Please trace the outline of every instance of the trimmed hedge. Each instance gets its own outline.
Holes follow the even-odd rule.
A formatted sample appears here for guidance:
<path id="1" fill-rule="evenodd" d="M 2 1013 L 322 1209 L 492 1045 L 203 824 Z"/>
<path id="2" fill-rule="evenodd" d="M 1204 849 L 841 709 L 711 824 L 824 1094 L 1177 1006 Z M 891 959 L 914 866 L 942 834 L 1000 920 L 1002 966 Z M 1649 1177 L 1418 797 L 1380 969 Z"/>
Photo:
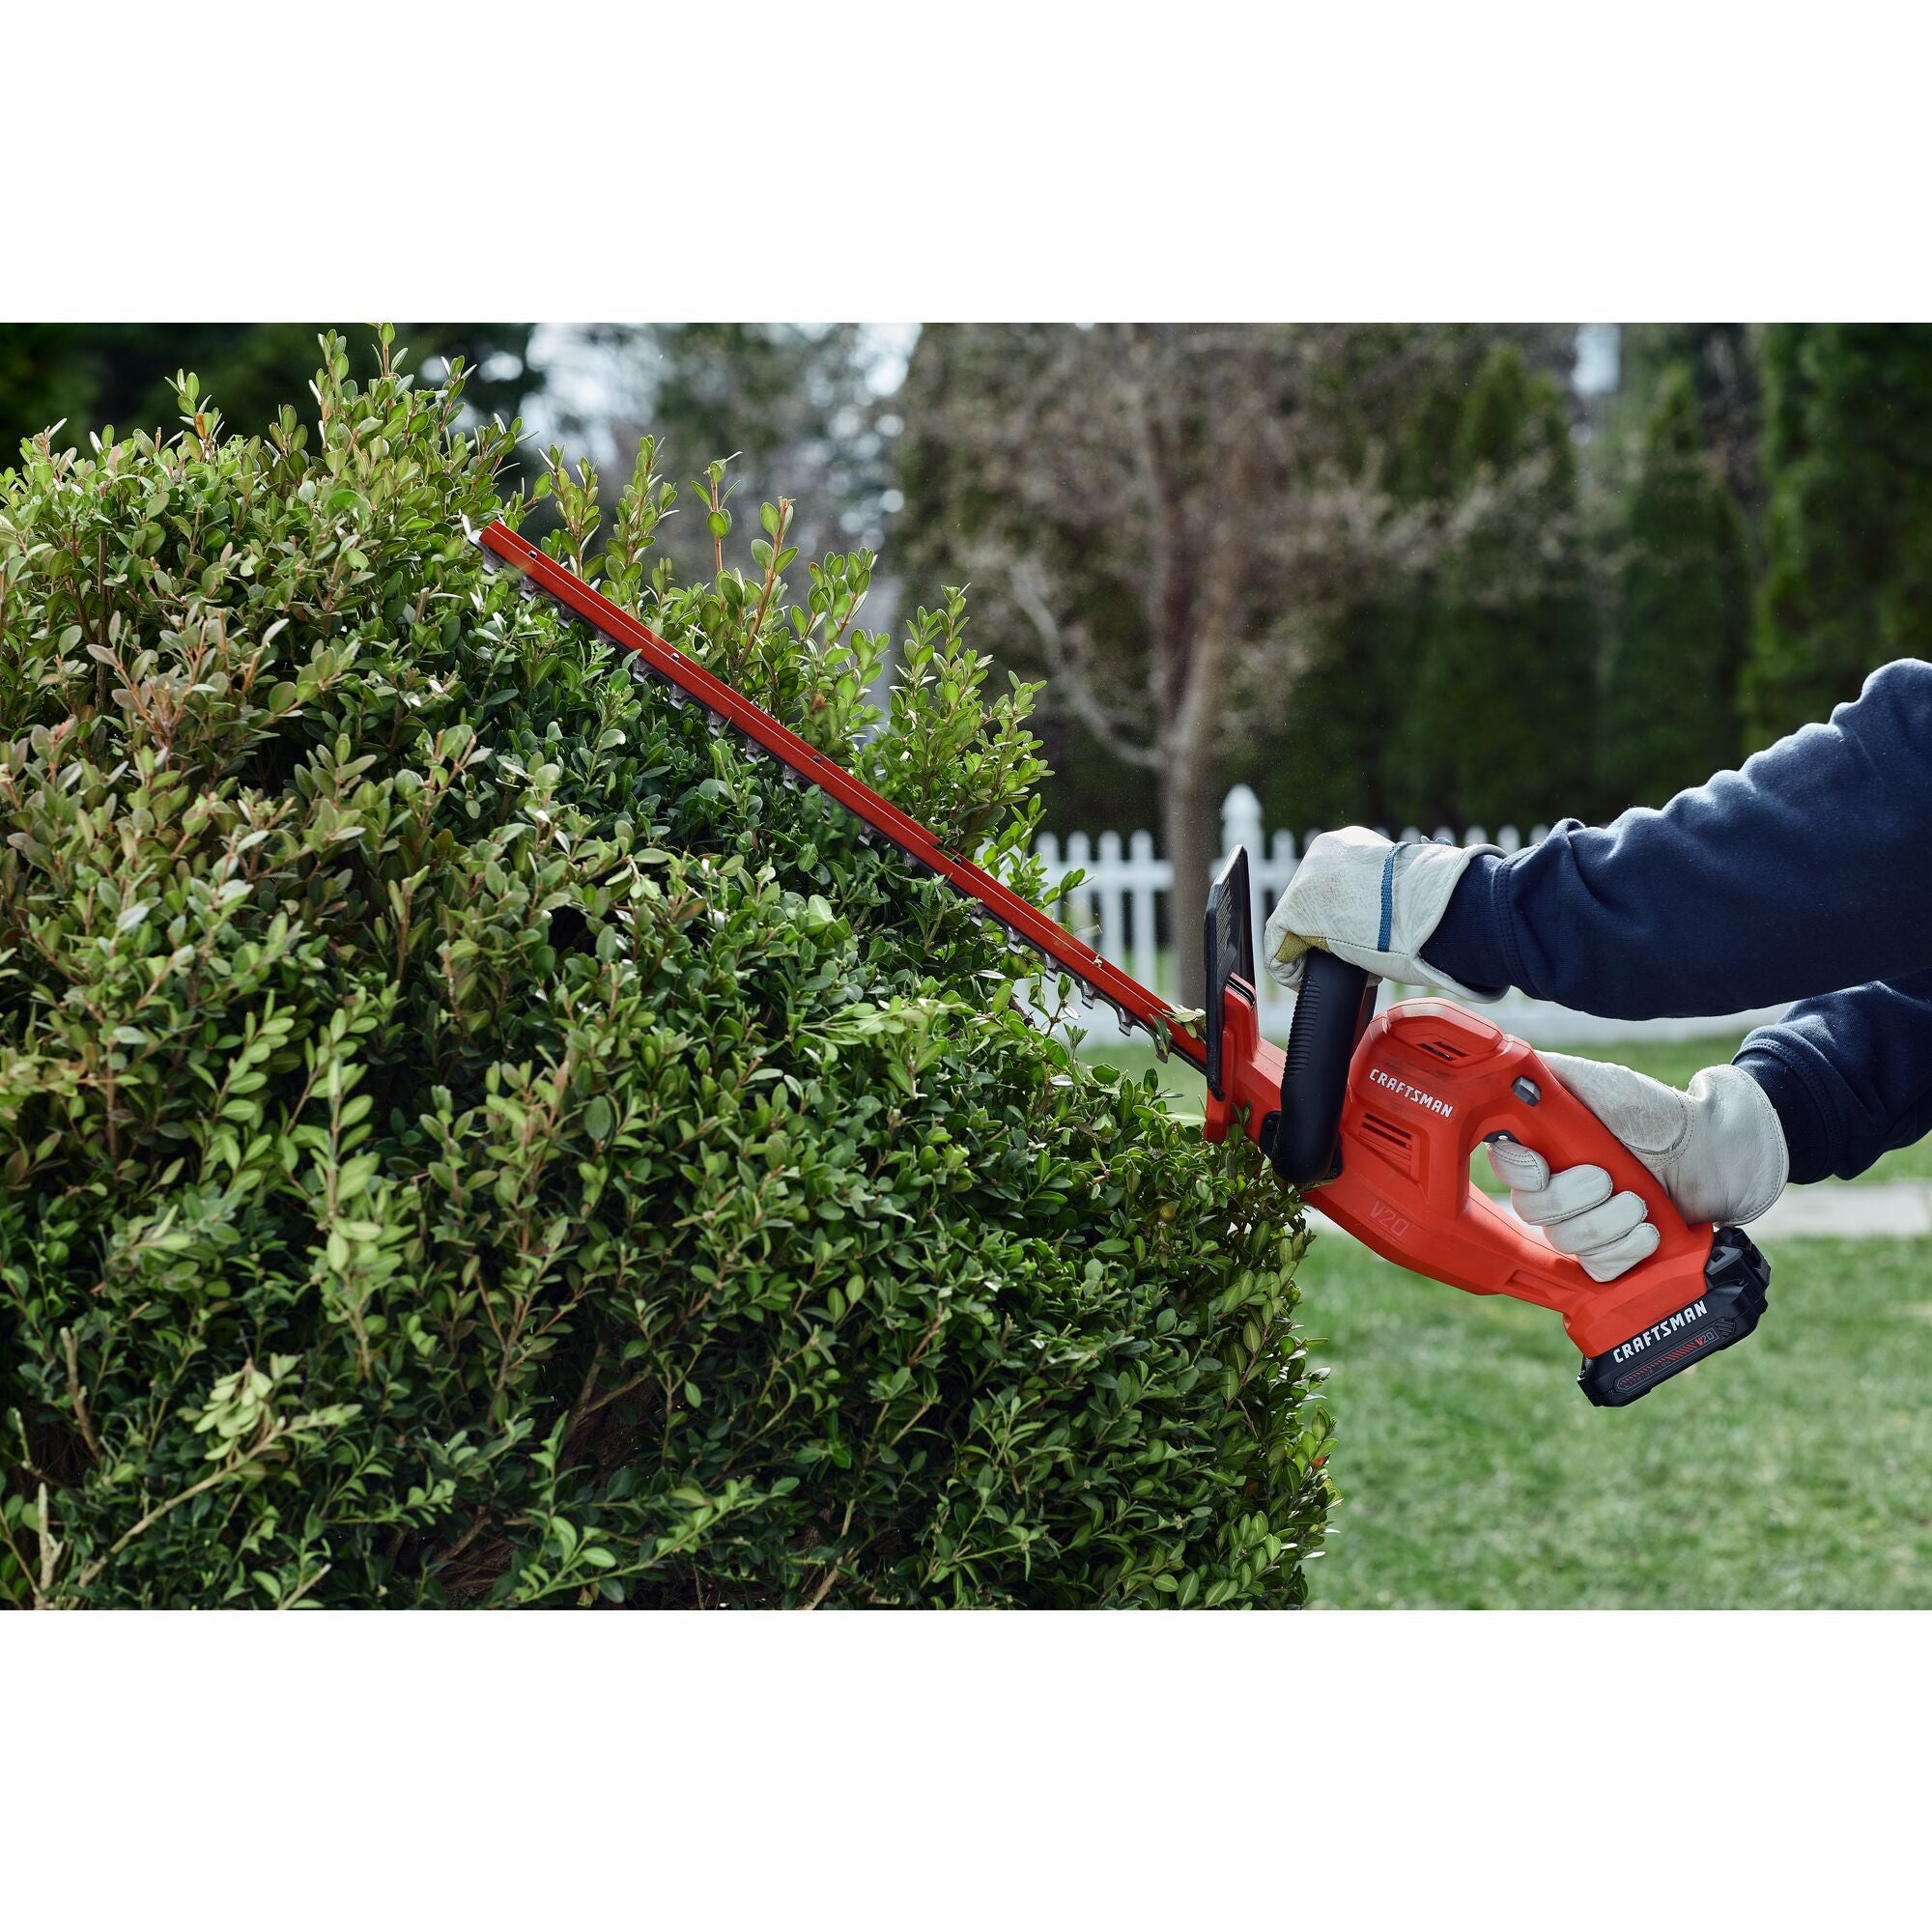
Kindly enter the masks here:
<path id="1" fill-rule="evenodd" d="M 1301 1218 L 1247 1146 L 1210 1150 L 1146 1087 L 1086 1067 L 1014 1010 L 1009 958 L 949 891 L 855 838 L 852 821 L 628 677 L 608 646 L 484 571 L 461 526 L 489 519 L 515 431 L 460 428 L 461 374 L 430 392 L 395 369 L 386 330 L 368 383 L 327 336 L 313 426 L 286 409 L 265 439 L 230 437 L 189 378 L 177 438 L 100 436 L 78 457 L 31 442 L 0 488 L 0 1600 L 15 1605 L 1294 1605 L 1323 1529 L 1329 1424 L 1292 1320 Z M 991 697 L 955 592 L 908 624 L 888 718 L 867 708 L 887 640 L 857 624 L 871 558 L 827 557 L 793 600 L 785 505 L 767 506 L 747 575 L 729 567 L 722 469 L 698 486 L 721 565 L 711 582 L 677 584 L 651 541 L 672 499 L 649 445 L 603 528 L 589 472 L 552 458 L 550 548 L 952 839 L 984 845 L 1037 897 L 1027 689 Z"/>

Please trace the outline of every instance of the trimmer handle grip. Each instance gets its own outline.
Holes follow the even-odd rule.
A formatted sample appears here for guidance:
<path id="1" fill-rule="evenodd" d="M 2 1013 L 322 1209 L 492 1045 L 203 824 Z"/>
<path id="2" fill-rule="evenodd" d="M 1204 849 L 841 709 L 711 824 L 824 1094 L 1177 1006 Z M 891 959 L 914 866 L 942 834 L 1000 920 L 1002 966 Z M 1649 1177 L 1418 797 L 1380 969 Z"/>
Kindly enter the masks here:
<path id="1" fill-rule="evenodd" d="M 1337 1171 L 1339 1133 L 1353 1055 L 1373 1017 L 1379 980 L 1328 952 L 1311 949 L 1305 958 L 1286 1052 L 1278 1116 L 1266 1149 L 1277 1173 L 1293 1187 L 1306 1188 L 1331 1179 Z"/>
<path id="2" fill-rule="evenodd" d="M 1620 1406 L 1751 1331 L 1764 1309 L 1769 1270 L 1738 1231 L 1687 1223 L 1655 1175 L 1562 1083 L 1532 1049 L 1487 1019 L 1442 999 L 1419 999 L 1395 1006 L 1372 1023 L 1353 1058 L 1343 1122 L 1346 1161 L 1316 1200 L 1325 1213 L 1390 1260 L 1474 1293 L 1501 1293 L 1556 1309 L 1585 1360 L 1580 1382 L 1593 1404 Z M 1555 1171 L 1587 1164 L 1604 1168 L 1614 1190 L 1638 1195 L 1660 1238 L 1652 1256 L 1609 1282 L 1596 1283 L 1577 1261 L 1470 1184 L 1470 1157 L 1499 1134 L 1535 1149 Z"/>

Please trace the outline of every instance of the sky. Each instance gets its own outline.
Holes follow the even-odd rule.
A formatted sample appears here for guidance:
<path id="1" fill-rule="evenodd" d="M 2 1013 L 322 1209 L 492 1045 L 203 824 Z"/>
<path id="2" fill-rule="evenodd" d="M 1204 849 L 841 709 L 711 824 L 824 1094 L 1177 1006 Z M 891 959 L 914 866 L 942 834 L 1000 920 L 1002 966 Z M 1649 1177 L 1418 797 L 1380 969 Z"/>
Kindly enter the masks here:
<path id="1" fill-rule="evenodd" d="M 539 447 L 560 440 L 560 422 L 570 417 L 598 426 L 625 413 L 616 404 L 637 386 L 635 367 L 627 374 L 617 354 L 589 340 L 590 324 L 538 324 L 530 341 L 528 364 L 546 379 L 543 392 L 527 404 L 524 412 L 526 433 Z M 919 324 L 877 323 L 861 326 L 870 356 L 870 385 L 882 396 L 895 392 L 902 383 L 919 331 Z M 615 453 L 603 432 L 574 438 L 594 463 L 608 463 Z"/>
<path id="2" fill-rule="evenodd" d="M 1610 393 L 1618 386 L 1620 371 L 1620 325 L 1598 323 L 1578 325 L 1576 361 L 1573 372 L 1573 384 L 1579 395 L 1593 396 Z"/>

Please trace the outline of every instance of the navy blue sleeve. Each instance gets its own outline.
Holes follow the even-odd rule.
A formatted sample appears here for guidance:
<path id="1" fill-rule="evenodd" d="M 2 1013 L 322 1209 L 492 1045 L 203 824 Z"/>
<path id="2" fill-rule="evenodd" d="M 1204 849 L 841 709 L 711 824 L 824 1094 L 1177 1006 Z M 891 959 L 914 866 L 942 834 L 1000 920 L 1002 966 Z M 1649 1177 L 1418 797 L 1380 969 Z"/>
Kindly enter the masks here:
<path id="1" fill-rule="evenodd" d="M 1859 1174 L 1887 1151 L 1932 1132 L 1932 663 L 1902 659 L 1871 675 L 1859 699 L 1656 810 L 1633 810 L 1604 829 L 1567 820 L 1531 851 L 1472 862 L 1422 956 L 1471 988 L 1511 986 L 1586 1011 L 1626 1018 L 1709 1014 L 1800 1000 L 1777 1024 L 1751 1033 L 1735 1059 L 1771 1096 L 1786 1134 L 1794 1181 Z"/>
<path id="2" fill-rule="evenodd" d="M 1535 846 L 1506 858 L 1487 856 L 1470 864 L 1423 956 L 1470 987 L 1511 986 L 1580 1010 L 1615 1017 L 1698 1016 L 1802 999 L 1874 980 L 1899 980 L 1932 965 L 1932 662 L 1900 659 L 1870 676 L 1859 699 L 1655 810 L 1632 809 L 1605 828 L 1566 820 Z"/>
<path id="3" fill-rule="evenodd" d="M 1806 1182 L 1833 1175 L 1848 1179 L 1865 1170 L 1887 1151 L 1914 1143 L 1932 1129 L 1932 971 L 1896 981 L 1871 983 L 1797 1005 L 1776 1023 L 1747 1035 L 1733 1061 L 1765 1088 L 1784 1128 L 1792 1181 Z"/>

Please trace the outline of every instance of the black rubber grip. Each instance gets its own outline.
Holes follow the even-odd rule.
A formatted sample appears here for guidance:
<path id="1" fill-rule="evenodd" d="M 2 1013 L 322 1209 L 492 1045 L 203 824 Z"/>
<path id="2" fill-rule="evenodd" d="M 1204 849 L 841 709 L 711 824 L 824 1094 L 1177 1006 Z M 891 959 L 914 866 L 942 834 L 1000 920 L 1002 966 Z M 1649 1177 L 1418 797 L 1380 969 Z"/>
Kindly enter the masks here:
<path id="1" fill-rule="evenodd" d="M 1293 1186 L 1306 1187 L 1331 1178 L 1338 1170 L 1338 1137 L 1352 1055 L 1372 1016 L 1377 984 L 1364 970 L 1318 949 L 1307 952 L 1287 1047 L 1279 1111 L 1268 1151 L 1277 1173 Z"/>

